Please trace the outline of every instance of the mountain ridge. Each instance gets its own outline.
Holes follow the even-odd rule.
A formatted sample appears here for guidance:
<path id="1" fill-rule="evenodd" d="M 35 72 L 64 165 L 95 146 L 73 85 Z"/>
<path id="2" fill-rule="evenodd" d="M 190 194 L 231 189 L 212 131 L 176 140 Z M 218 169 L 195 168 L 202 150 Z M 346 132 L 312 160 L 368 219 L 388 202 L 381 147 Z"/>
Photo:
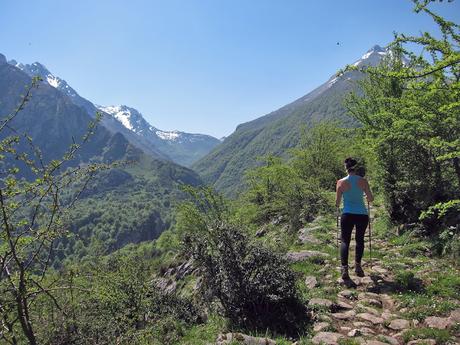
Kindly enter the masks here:
<path id="1" fill-rule="evenodd" d="M 207 153 L 221 141 L 209 135 L 201 134 L 194 134 L 178 131 L 162 131 L 154 127 L 147 122 L 140 112 L 133 108 L 125 106 L 117 106 L 128 108 L 137 118 L 137 120 L 143 128 L 140 132 L 133 131 L 133 126 L 127 121 L 123 122 L 116 115 L 118 112 L 109 111 L 113 106 L 105 107 L 96 105 L 84 98 L 63 79 L 51 73 L 44 65 L 39 62 L 35 62 L 31 64 L 22 64 L 13 59 L 6 62 L 23 71 L 31 77 L 39 75 L 42 78 L 43 82 L 57 89 L 69 97 L 73 103 L 85 109 L 92 118 L 98 111 L 104 114 L 101 124 L 113 133 L 120 132 L 133 144 L 139 148 L 155 157 L 160 157 L 164 159 L 169 159 L 181 165 L 188 166 Z M 178 134 L 183 140 L 179 142 L 175 141 L 171 141 L 163 136 L 163 138 L 155 133 L 149 133 L 150 128 L 165 134 L 172 133 Z"/>
<path id="2" fill-rule="evenodd" d="M 268 154 L 283 155 L 288 149 L 296 146 L 300 139 L 301 128 L 311 126 L 316 122 L 330 119 L 339 121 L 345 126 L 357 126 L 356 122 L 348 116 L 342 103 L 343 96 L 354 89 L 353 82 L 361 78 L 361 73 L 357 71 L 348 71 L 341 75 L 335 73 L 324 83 L 290 103 L 256 119 L 238 125 L 233 133 L 227 137 L 223 143 L 219 145 L 207 155 L 195 163 L 191 167 L 200 174 L 204 181 L 229 196 L 234 196 L 243 188 L 245 171 L 250 168 L 256 166 L 257 162 L 255 158 Z M 388 51 L 376 44 L 360 58 L 354 62 L 354 66 L 363 66 L 377 64 Z"/>

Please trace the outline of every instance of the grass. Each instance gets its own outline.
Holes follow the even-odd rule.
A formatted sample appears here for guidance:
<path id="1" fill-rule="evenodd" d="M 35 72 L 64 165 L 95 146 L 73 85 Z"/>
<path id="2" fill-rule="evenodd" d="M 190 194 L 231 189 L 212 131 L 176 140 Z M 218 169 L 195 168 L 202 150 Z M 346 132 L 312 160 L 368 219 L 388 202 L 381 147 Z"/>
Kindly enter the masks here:
<path id="1" fill-rule="evenodd" d="M 458 272 L 443 272 L 435 275 L 434 280 L 432 280 L 430 285 L 427 288 L 427 292 L 431 295 L 435 296 L 439 296 L 456 299 L 460 299 L 460 275 L 458 275 Z"/>
<path id="2" fill-rule="evenodd" d="M 401 303 L 401 308 L 408 308 L 408 311 L 402 314 L 405 318 L 412 319 L 416 319 L 422 321 L 429 316 L 442 315 L 446 314 L 457 307 L 452 300 L 445 299 L 424 294 L 409 293 L 397 296 Z"/>
<path id="3" fill-rule="evenodd" d="M 413 329 L 407 331 L 403 333 L 403 338 L 405 343 L 406 343 L 412 340 L 421 339 L 434 339 L 438 345 L 448 343 L 451 337 L 448 330 L 443 330 L 431 328 L 419 328 Z"/>
<path id="4" fill-rule="evenodd" d="M 226 332 L 227 328 L 227 324 L 225 318 L 215 315 L 211 315 L 207 322 L 203 324 L 196 325 L 187 330 L 184 335 L 180 340 L 179 344 L 188 345 L 200 345 L 208 343 L 214 343 L 216 340 L 219 333 Z"/>
<path id="5" fill-rule="evenodd" d="M 345 339 L 341 338 L 343 339 L 339 339 L 338 344 L 341 345 L 360 345 L 361 343 L 361 342 L 355 339 L 349 338 Z"/>

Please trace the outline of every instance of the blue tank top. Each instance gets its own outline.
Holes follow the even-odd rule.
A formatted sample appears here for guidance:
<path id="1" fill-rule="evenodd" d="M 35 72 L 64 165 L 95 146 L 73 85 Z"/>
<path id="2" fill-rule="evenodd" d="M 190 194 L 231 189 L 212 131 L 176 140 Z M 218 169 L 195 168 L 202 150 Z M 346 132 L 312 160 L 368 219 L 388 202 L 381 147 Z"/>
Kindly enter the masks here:
<path id="1" fill-rule="evenodd" d="M 365 215 L 369 214 L 365 206 L 363 196 L 363 190 L 358 186 L 358 182 L 362 177 L 355 175 L 350 175 L 345 178 L 345 181 L 348 181 L 351 187 L 349 190 L 343 192 L 343 201 L 344 205 L 343 209 L 343 213 L 358 214 Z"/>

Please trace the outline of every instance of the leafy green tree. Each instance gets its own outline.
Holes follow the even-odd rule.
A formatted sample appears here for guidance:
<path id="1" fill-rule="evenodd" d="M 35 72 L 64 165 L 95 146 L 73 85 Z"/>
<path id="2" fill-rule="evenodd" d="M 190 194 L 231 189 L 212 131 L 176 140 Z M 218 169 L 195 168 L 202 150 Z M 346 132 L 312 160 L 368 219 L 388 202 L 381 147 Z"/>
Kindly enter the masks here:
<path id="1" fill-rule="evenodd" d="M 30 99 L 34 88 L 38 87 L 39 78 L 35 78 L 28 88 L 19 105 L 13 113 L 3 119 L 0 124 L 0 134 L 3 138 L 0 142 L 0 164 L 2 168 L 0 183 L 0 313 L 2 328 L 0 340 L 13 344 L 22 343 L 26 341 L 30 344 L 38 344 L 32 310 L 34 301 L 43 296 L 58 308 L 60 307 L 53 295 L 57 282 L 50 283 L 45 278 L 52 259 L 54 242 L 65 234 L 67 229 L 66 223 L 68 213 L 80 196 L 81 189 L 76 188 L 65 203 L 62 199 L 62 191 L 73 185 L 76 180 L 81 181 L 83 188 L 101 166 L 90 164 L 84 167 L 64 168 L 65 163 L 71 161 L 90 137 L 98 120 L 89 124 L 88 132 L 79 143 L 75 142 L 70 146 L 61 159 L 45 162 L 39 147 L 35 146 L 31 137 L 26 134 L 21 135 L 12 128 L 11 123 L 19 115 Z M 27 176 L 36 176 L 32 181 L 19 178 L 20 168 L 29 170 Z M 31 150 L 25 152 L 18 148 L 23 147 L 25 141 Z M 14 135 L 4 135 L 7 128 Z"/>
<path id="2" fill-rule="evenodd" d="M 391 219 L 397 223 L 418 223 L 422 212 L 436 206 L 460 198 L 460 30 L 459 25 L 445 20 L 428 9 L 428 2 L 415 1 L 417 12 L 423 12 L 430 16 L 439 27 L 439 36 L 426 32 L 419 36 L 408 36 L 398 33 L 389 47 L 390 52 L 380 66 L 361 69 L 367 77 L 359 83 L 361 91 L 350 96 L 346 102 L 349 112 L 363 124 L 366 134 L 374 148 L 380 168 L 380 177 Z M 423 226 L 428 233 L 436 233 L 446 226 L 455 226 L 457 234 L 460 230 L 458 225 L 439 220 Z M 419 47 L 421 52 L 417 54 L 410 48 Z"/>

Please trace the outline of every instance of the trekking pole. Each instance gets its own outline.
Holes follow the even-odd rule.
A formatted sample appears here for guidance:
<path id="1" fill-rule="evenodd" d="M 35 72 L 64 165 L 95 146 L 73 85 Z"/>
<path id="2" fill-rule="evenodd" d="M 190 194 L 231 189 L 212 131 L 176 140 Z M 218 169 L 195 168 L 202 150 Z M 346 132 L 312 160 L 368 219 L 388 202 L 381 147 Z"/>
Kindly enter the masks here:
<path id="1" fill-rule="evenodd" d="M 369 243 L 370 261 L 370 267 L 372 270 L 372 235 L 371 218 L 371 210 L 369 201 L 366 203 L 368 204 L 369 220 Z"/>
<path id="2" fill-rule="evenodd" d="M 339 207 L 337 207 L 336 212 L 336 224 L 337 222 L 336 231 L 337 229 L 336 238 L 336 242 L 338 254 L 338 259 L 340 262 L 340 245 L 339 240 L 340 242 L 339 229 L 340 229 L 339 222 Z"/>

